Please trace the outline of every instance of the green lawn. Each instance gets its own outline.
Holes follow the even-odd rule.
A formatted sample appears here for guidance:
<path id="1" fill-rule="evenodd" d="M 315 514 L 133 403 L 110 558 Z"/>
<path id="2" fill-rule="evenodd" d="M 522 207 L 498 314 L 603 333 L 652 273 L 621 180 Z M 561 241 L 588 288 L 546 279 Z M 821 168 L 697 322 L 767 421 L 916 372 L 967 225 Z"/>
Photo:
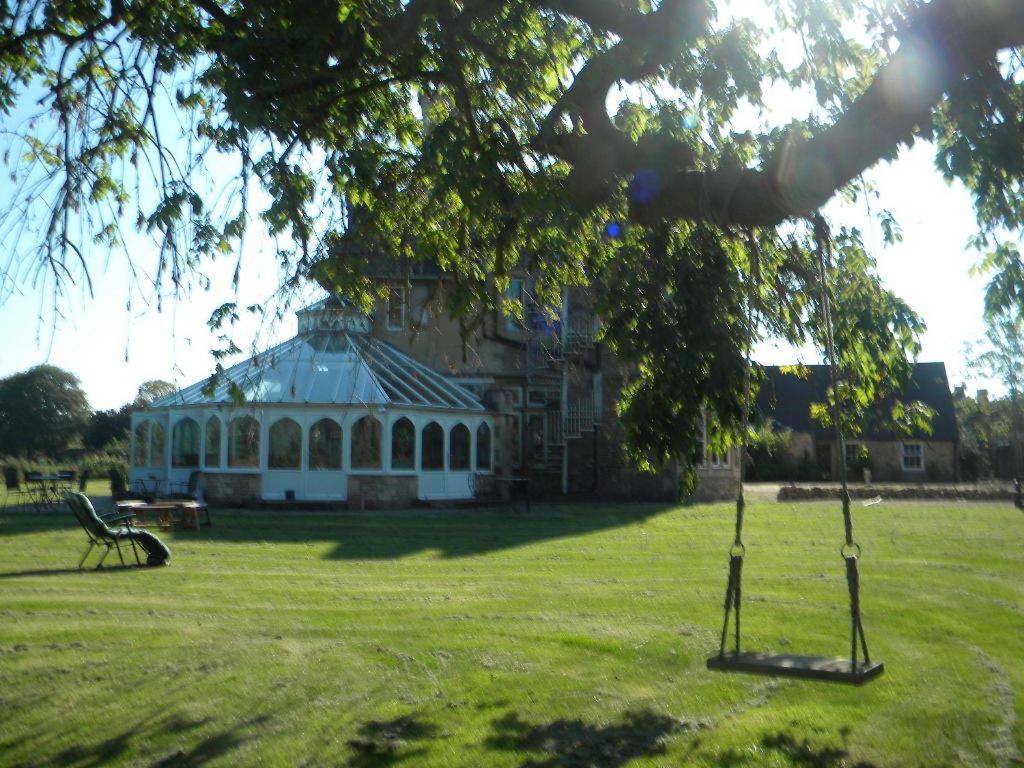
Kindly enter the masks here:
<path id="1" fill-rule="evenodd" d="M 885 503 L 855 510 L 861 544 L 865 623 L 873 653 L 887 663 L 887 675 L 863 688 L 707 672 L 703 660 L 716 647 L 732 522 L 730 505 L 536 507 L 531 515 L 486 511 L 375 513 L 216 512 L 212 530 L 164 534 L 174 554 L 169 568 L 73 572 L 85 541 L 68 514 L 0 513 L 0 763 L 7 765 L 157 765 L 748 766 L 1021 766 L 1024 740 L 1024 515 L 1005 504 Z M 835 505 L 754 503 L 748 508 L 744 619 L 750 648 L 842 654 L 848 643 L 840 515 Z"/>

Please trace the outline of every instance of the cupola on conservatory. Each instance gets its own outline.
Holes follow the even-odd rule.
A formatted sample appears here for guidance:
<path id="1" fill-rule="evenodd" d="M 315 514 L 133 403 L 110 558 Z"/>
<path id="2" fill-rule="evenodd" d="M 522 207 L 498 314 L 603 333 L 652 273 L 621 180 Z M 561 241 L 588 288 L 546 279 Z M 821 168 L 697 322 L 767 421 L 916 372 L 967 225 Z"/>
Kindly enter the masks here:
<path id="1" fill-rule="evenodd" d="M 214 382 L 200 381 L 132 414 L 131 483 L 134 491 L 160 493 L 186 486 L 198 471 L 207 497 L 213 501 L 298 500 L 337 501 L 359 498 L 371 503 L 402 504 L 415 500 L 470 498 L 477 475 L 493 472 L 493 420 L 476 395 L 370 333 L 370 318 L 351 311 L 341 299 L 331 296 L 297 312 L 297 335 L 224 371 Z"/>

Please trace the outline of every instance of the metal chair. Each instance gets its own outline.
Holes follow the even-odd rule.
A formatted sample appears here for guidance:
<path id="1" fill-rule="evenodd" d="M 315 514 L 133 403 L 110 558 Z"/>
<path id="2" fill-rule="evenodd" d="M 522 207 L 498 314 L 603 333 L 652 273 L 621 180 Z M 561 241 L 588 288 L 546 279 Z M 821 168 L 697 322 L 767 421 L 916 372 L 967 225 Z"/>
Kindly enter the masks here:
<path id="1" fill-rule="evenodd" d="M 26 490 L 22 487 L 19 470 L 14 466 L 5 465 L 3 469 L 3 473 L 6 492 L 5 495 L 5 505 L 6 507 L 12 495 L 19 499 L 17 506 L 20 506 L 26 495 Z"/>
<path id="2" fill-rule="evenodd" d="M 212 526 L 212 520 L 210 514 L 209 507 L 204 500 L 201 485 L 201 472 L 197 470 L 190 473 L 187 484 L 177 486 L 184 489 L 180 492 L 170 493 L 167 498 L 171 500 L 182 500 L 198 502 L 199 506 L 197 512 L 197 516 L 200 512 L 205 514 L 205 525 Z"/>
<path id="3" fill-rule="evenodd" d="M 116 550 L 122 565 L 126 564 L 120 545 L 121 539 L 126 539 L 130 542 L 137 565 L 141 565 L 134 538 L 130 535 L 133 531 L 131 524 L 132 512 L 100 516 L 85 495 L 80 493 L 68 493 L 65 497 L 65 501 L 86 533 L 89 544 L 78 565 L 80 570 L 93 549 L 105 548 L 94 568 L 100 569 L 111 548 Z M 110 528 L 112 523 L 124 526 L 119 528 Z"/>

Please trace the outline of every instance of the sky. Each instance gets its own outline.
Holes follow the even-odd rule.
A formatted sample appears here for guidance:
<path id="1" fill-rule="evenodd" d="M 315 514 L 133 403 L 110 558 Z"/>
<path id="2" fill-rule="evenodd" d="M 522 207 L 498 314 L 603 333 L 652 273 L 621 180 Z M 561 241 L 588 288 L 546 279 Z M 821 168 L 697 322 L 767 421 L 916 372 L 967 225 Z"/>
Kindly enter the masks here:
<path id="1" fill-rule="evenodd" d="M 231 282 L 236 255 L 203 266 L 211 288 L 161 298 L 141 294 L 133 284 L 124 254 L 92 253 L 93 294 L 81 289 L 60 304 L 64 314 L 53 320 L 50 291 L 25 277 L 0 293 L 0 378 L 42 363 L 54 364 L 77 374 L 94 409 L 118 408 L 133 398 L 141 382 L 160 378 L 184 386 L 207 377 L 215 366 L 209 350 L 222 346 L 205 324 L 212 311 L 224 301 L 237 301 L 240 306 L 267 301 L 277 287 L 279 275 L 272 242 L 258 237 L 256 226 L 249 229 L 237 293 Z M 883 282 L 911 305 L 927 324 L 920 361 L 945 361 L 951 386 L 966 382 L 970 392 L 981 386 L 1000 393 L 999 383 L 976 378 L 967 368 L 964 346 L 982 337 L 982 296 L 985 278 L 968 274 L 979 255 L 965 244 L 976 228 L 971 197 L 960 184 L 947 184 L 934 168 L 934 147 L 921 141 L 893 162 L 866 173 L 880 195 L 870 200 L 871 210 L 888 209 L 903 228 L 903 242 L 885 247 L 877 224 L 872 221 L 865 199 L 851 206 L 835 199 L 825 210 L 833 225 L 859 226 L 868 249 L 876 257 Z M 293 317 L 273 325 L 244 313 L 231 335 L 242 349 L 263 348 L 295 332 Z M 818 363 L 813 352 L 762 342 L 754 357 L 763 364 Z M 780 95 L 769 103 L 768 118 L 802 113 L 812 101 L 794 94 Z M 156 246 L 138 235 L 129 244 L 134 263 L 152 265 L 156 260 Z M 6 196 L 0 185 L 0 206 Z"/>

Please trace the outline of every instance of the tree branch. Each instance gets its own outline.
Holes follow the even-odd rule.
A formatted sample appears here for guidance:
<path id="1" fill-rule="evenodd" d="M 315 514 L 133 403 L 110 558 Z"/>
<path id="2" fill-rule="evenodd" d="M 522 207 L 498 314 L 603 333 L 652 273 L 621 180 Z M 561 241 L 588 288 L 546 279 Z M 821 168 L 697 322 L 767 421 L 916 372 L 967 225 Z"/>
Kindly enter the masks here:
<path id="1" fill-rule="evenodd" d="M 1024 0 L 935 0 L 917 13 L 901 35 L 900 49 L 878 73 L 870 86 L 832 126 L 808 141 L 792 136 L 762 170 L 725 168 L 705 173 L 682 168 L 667 178 L 658 196 L 643 204 L 634 204 L 633 216 L 639 221 L 648 222 L 669 218 L 709 219 L 723 225 L 774 226 L 789 218 L 805 216 L 822 206 L 841 188 L 883 158 L 893 155 L 902 143 L 912 143 L 915 131 L 928 122 L 932 109 L 957 82 L 997 55 L 1002 49 L 1024 45 Z"/>

